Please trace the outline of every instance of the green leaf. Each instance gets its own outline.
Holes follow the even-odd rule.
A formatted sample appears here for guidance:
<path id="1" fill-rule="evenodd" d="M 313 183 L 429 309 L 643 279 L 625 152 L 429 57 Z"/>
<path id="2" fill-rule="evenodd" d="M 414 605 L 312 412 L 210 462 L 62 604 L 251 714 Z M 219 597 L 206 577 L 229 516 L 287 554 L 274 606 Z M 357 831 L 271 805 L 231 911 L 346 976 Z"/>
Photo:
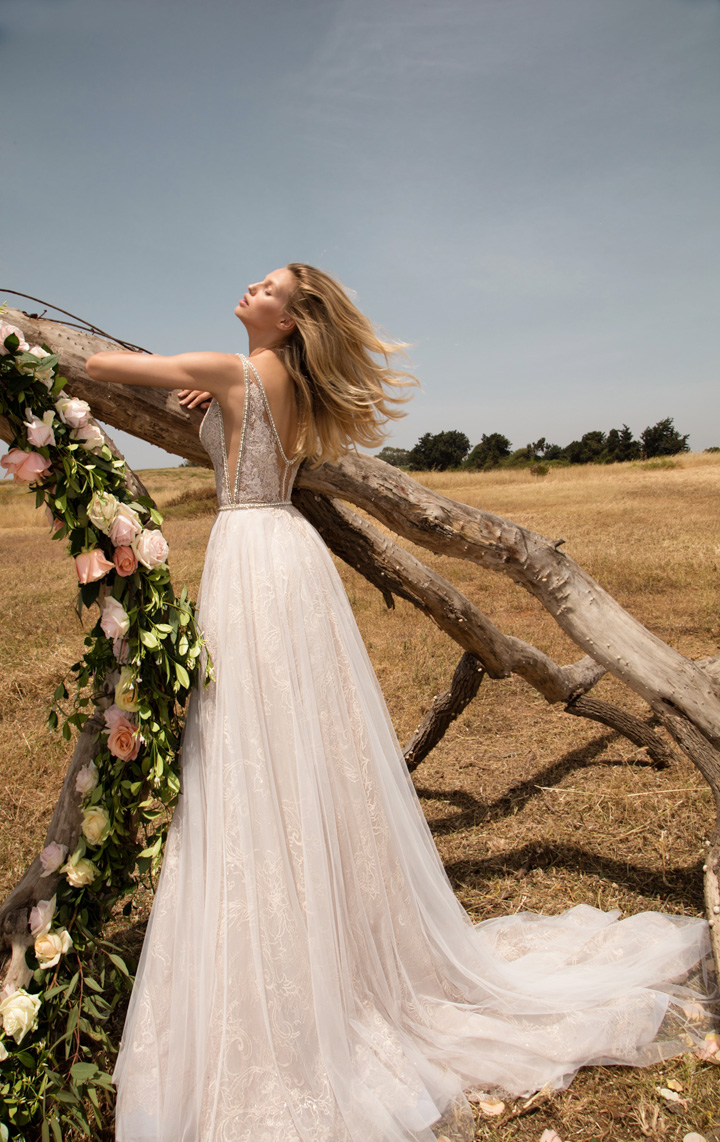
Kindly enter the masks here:
<path id="1" fill-rule="evenodd" d="M 113 953 L 107 952 L 108 955 L 113 964 L 128 978 L 132 978 L 128 969 L 123 959 L 119 956 Z"/>
<path id="2" fill-rule="evenodd" d="M 140 630 L 139 635 L 141 643 L 150 649 L 155 649 L 159 647 L 159 640 L 153 632 L 142 630 Z"/>
<path id="3" fill-rule="evenodd" d="M 186 669 L 179 662 L 175 662 L 175 670 L 176 676 L 181 686 L 187 689 L 190 689 L 190 678 Z"/>
<path id="4" fill-rule="evenodd" d="M 85 1084 L 95 1075 L 98 1070 L 97 1066 L 93 1063 L 87 1062 L 76 1062 L 70 1069 L 70 1073 L 74 1081 L 78 1083 Z"/>

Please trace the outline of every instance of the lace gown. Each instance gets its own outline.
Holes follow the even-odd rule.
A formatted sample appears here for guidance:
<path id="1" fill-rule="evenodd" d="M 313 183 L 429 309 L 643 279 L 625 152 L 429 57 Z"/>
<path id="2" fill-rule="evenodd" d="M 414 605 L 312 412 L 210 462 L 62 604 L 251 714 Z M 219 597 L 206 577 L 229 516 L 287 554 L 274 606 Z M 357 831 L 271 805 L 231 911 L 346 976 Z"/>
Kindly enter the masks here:
<path id="1" fill-rule="evenodd" d="M 693 993 L 678 981 L 709 953 L 705 921 L 647 913 L 624 919 L 582 905 L 552 919 L 525 913 L 474 925 L 454 896 L 411 783 L 377 682 L 335 567 L 318 533 L 289 502 L 296 467 L 284 455 L 259 377 L 245 358 L 245 411 L 236 479 L 231 488 L 220 405 L 212 401 L 200 433 L 215 466 L 219 511 L 210 535 L 199 598 L 199 616 L 214 662 L 216 681 L 191 697 L 182 754 L 183 790 L 173 820 L 115 1070 L 118 1142 L 433 1142 L 437 1133 L 472 1139 L 473 1117 L 462 1092 L 472 1087 L 517 1094 L 567 1083 L 584 1063 L 645 1064 L 687 1048 L 684 1011 Z"/>

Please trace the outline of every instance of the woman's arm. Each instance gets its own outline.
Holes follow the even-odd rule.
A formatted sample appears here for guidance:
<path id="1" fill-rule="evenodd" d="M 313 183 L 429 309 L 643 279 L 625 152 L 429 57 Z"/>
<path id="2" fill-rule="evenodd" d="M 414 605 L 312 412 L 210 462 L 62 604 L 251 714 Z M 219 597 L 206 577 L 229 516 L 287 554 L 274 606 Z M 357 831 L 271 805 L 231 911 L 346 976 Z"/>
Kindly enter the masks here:
<path id="1" fill-rule="evenodd" d="M 242 365 L 236 355 L 213 352 L 198 352 L 167 356 L 115 350 L 95 354 L 86 361 L 86 371 L 92 379 L 100 382 L 144 385 L 167 389 L 189 389 L 206 391 L 217 396 L 224 394 L 230 386 L 243 380 Z"/>

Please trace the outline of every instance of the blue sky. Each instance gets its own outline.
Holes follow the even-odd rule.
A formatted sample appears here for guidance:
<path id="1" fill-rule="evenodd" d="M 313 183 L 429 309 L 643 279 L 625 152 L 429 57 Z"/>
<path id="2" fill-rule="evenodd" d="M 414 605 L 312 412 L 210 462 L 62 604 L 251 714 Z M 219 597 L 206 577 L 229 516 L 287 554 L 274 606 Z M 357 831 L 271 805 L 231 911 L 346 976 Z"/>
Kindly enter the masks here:
<path id="1" fill-rule="evenodd" d="M 628 424 L 635 432 L 669 414 L 697 450 L 720 442 L 718 383 L 720 226 L 720 2 L 714 0 L 244 0 L 4 0 L 0 5 L 0 92 L 3 110 L 0 192 L 4 214 L 0 286 L 34 294 L 156 352 L 245 349 L 244 334 L 232 310 L 247 284 L 289 260 L 309 261 L 335 273 L 355 292 L 359 306 L 393 337 L 413 342 L 412 360 L 423 386 L 390 442 L 410 447 L 422 432 L 461 428 L 475 444 L 483 432 L 504 432 L 517 447 L 542 435 L 563 445 L 587 430 Z M 174 462 L 159 450 L 116 433 L 133 466 Z"/>

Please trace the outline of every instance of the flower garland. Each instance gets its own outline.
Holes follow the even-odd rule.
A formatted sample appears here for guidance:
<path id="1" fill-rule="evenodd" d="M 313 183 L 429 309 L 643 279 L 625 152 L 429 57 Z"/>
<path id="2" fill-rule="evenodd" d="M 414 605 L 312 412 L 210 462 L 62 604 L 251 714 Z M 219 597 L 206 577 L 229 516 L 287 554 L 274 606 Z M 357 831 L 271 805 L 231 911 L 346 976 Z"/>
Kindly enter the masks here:
<path id="1" fill-rule="evenodd" d="M 170 814 L 180 789 L 178 758 L 184 705 L 192 687 L 213 677 L 186 590 L 175 597 L 167 564 L 168 546 L 159 528 L 163 518 L 147 496 L 133 498 L 125 482 L 125 462 L 114 458 L 85 401 L 66 395 L 56 356 L 47 346 L 29 345 L 21 330 L 3 321 L 0 307 L 0 411 L 15 432 L 14 444 L 0 464 L 35 493 L 37 507 L 45 505 L 53 540 L 66 539 L 79 579 L 78 611 L 98 603 L 101 614 L 85 638 L 86 654 L 71 668 L 75 679 L 69 713 L 61 705 L 71 696 L 64 682 L 57 687 L 48 723 L 70 740 L 73 727 L 82 728 L 95 699 L 105 706 L 103 730 L 96 737 L 94 758 L 77 772 L 75 787 L 83 799 L 80 838 L 73 852 L 53 841 L 39 854 L 44 876 L 59 875 L 55 894 L 37 902 L 28 919 L 36 965 L 27 986 L 0 993 L 0 1142 L 60 1141 L 66 1128 L 92 1135 L 103 1126 L 101 1111 L 111 1089 L 110 1068 L 115 1051 L 107 1024 L 132 978 L 117 948 L 99 935 L 114 906 L 125 896 L 124 914 L 129 914 L 138 876 L 151 875 L 161 855 Z"/>

